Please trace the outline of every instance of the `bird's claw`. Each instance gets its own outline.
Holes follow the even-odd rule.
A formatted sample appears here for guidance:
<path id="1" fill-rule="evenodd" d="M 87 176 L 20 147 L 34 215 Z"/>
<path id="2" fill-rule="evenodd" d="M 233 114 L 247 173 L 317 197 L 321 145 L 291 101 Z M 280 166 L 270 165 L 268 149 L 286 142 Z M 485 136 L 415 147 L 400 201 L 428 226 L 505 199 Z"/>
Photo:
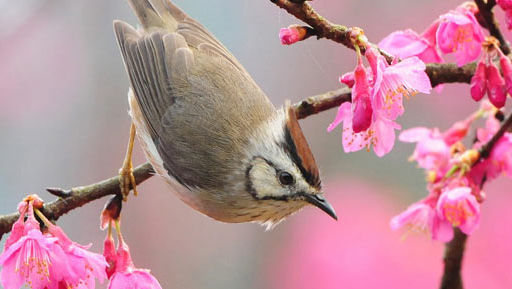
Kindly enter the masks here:
<path id="1" fill-rule="evenodd" d="M 119 180 L 121 193 L 123 197 L 123 200 L 126 201 L 130 191 L 133 187 L 134 195 L 136 196 L 138 195 L 135 178 L 133 174 L 133 168 L 131 164 L 122 167 L 119 171 Z"/>

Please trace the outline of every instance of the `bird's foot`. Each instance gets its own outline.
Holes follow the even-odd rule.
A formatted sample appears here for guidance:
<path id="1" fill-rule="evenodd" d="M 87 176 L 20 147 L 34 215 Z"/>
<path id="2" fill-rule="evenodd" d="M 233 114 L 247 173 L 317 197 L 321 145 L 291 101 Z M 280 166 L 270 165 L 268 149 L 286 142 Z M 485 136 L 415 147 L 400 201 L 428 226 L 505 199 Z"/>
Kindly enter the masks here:
<path id="1" fill-rule="evenodd" d="M 133 189 L 135 197 L 138 193 L 136 187 L 136 183 L 135 178 L 133 174 L 132 155 L 134 139 L 136 133 L 134 124 L 132 122 L 130 132 L 130 137 L 125 158 L 123 165 L 119 170 L 119 178 L 120 190 L 124 201 L 126 201 L 128 196 L 131 189 Z"/>

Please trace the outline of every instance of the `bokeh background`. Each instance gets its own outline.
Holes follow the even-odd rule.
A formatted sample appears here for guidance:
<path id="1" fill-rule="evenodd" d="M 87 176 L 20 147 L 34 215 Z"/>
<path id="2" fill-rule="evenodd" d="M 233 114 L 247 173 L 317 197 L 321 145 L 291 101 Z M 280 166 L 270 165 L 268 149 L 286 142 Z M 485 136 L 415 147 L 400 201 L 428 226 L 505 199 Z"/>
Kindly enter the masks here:
<path id="1" fill-rule="evenodd" d="M 407 161 L 414 146 L 397 142 L 393 151 L 382 159 L 364 151 L 346 155 L 341 148 L 341 130 L 328 134 L 325 129 L 335 115 L 335 109 L 302 121 L 303 128 L 321 168 L 327 195 L 337 210 L 340 219 L 337 223 L 317 209 L 306 208 L 269 232 L 254 224 L 227 224 L 216 222 L 190 209 L 168 191 L 162 180 L 154 177 L 139 187 L 140 195 L 129 199 L 123 210 L 123 228 L 137 266 L 151 269 L 164 288 L 242 288 L 246 289 L 355 288 L 437 288 L 442 266 L 443 245 L 421 235 L 412 235 L 403 241 L 400 233 L 389 230 L 389 219 L 426 194 L 423 172 Z M 43 190 L 51 185 L 65 188 L 92 183 L 116 174 L 124 156 L 130 122 L 126 95 L 128 82 L 112 30 L 112 20 L 121 19 L 134 24 L 136 19 L 124 0 L 53 1 L 35 0 L 0 0 L 0 214 L 13 212 L 20 198 L 30 192 L 38 193 L 46 200 L 54 199 Z M 278 106 L 288 99 L 294 101 L 340 87 L 337 77 L 355 67 L 355 53 L 330 41 L 311 39 L 289 47 L 281 45 L 277 35 L 280 28 L 298 22 L 268 1 L 240 0 L 175 0 L 176 4 L 211 30 L 233 53 Z M 488 199 L 483 205 L 481 226 L 468 241 L 463 273 L 467 288 L 512 288 L 512 219 L 510 181 L 500 180 L 486 187 Z M 336 23 L 363 27 L 370 40 L 377 42 L 393 30 L 408 28 L 421 32 L 439 15 L 458 5 L 458 1 L 345 0 L 341 1 L 315 1 L 311 4 L 324 16 Z M 447 85 L 443 92 L 416 96 L 406 103 L 406 114 L 398 120 L 405 129 L 414 126 L 438 126 L 443 129 L 477 108 L 469 96 L 467 85 Z M 105 200 L 98 200 L 61 218 L 58 223 L 79 243 L 93 243 L 93 249 L 99 252 L 104 235 L 99 229 L 99 214 Z M 144 162 L 141 150 L 136 148 L 135 164 Z"/>

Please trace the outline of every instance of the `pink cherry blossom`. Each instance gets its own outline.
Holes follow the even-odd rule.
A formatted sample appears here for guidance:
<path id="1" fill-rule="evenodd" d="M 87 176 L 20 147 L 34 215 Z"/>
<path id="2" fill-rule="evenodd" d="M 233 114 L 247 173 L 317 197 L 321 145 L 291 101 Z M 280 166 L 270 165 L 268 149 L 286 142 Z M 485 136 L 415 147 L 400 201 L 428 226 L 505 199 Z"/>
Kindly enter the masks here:
<path id="1" fill-rule="evenodd" d="M 409 230 L 417 232 L 427 233 L 430 234 L 432 230 L 433 226 L 434 218 L 436 213 L 434 208 L 424 202 L 420 201 L 409 206 L 405 211 L 398 215 L 392 218 L 390 224 L 392 230 L 397 230 L 403 227 L 405 227 Z"/>
<path id="2" fill-rule="evenodd" d="M 101 280 L 106 277 L 105 269 L 107 265 L 103 256 L 89 252 L 88 248 L 72 242 L 58 226 L 52 224 L 39 210 L 35 211 L 48 228 L 48 232 L 44 234 L 40 230 L 40 225 L 34 215 L 34 206 L 42 207 L 42 201 L 35 195 L 30 195 L 19 206 L 20 218 L 13 226 L 13 230 L 6 243 L 4 251 L 0 256 L 0 264 L 3 268 L 0 274 L 0 282 L 5 289 L 17 289 L 24 284 L 34 289 L 46 289 L 68 288 L 93 289 L 95 285 L 94 277 Z M 27 220 L 23 221 L 26 213 Z"/>
<path id="3" fill-rule="evenodd" d="M 506 91 L 510 94 L 512 94 L 512 63 L 509 57 L 507 57 L 499 48 L 498 50 L 500 61 L 500 65 L 503 75 L 505 82 L 505 87 Z"/>
<path id="4" fill-rule="evenodd" d="M 389 119 L 394 120 L 404 112 L 403 101 L 403 97 L 409 97 L 419 92 L 429 94 L 432 88 L 430 81 L 425 71 L 425 65 L 418 57 L 411 57 L 403 60 L 397 64 L 388 66 L 384 59 L 380 56 L 380 60 L 377 66 L 377 70 L 375 78 L 374 97 L 374 109 L 379 110 Z"/>
<path id="5" fill-rule="evenodd" d="M 506 93 L 505 81 L 502 76 L 498 68 L 491 60 L 488 65 L 486 70 L 488 82 L 487 83 L 487 90 L 489 99 L 492 104 L 498 108 L 502 108 L 505 104 L 507 92 Z"/>
<path id="6" fill-rule="evenodd" d="M 470 87 L 470 91 L 472 98 L 476 101 L 480 101 L 483 97 L 485 94 L 487 90 L 487 67 L 484 60 L 483 59 L 478 62 L 475 72 L 474 76 L 471 78 Z"/>
<path id="7" fill-rule="evenodd" d="M 443 137 L 443 138 L 446 144 L 450 146 L 464 139 L 466 136 L 471 125 L 477 118 L 478 114 L 472 114 L 464 120 L 455 122 L 449 129 L 442 133 Z"/>
<path id="8" fill-rule="evenodd" d="M 95 282 L 94 278 L 97 278 L 101 284 L 106 277 L 107 279 L 106 272 L 107 263 L 102 255 L 88 251 L 88 250 L 92 244 L 85 246 L 80 245 L 70 240 L 69 238 L 60 227 L 54 225 L 50 222 L 47 223 L 49 233 L 53 236 L 57 238 L 57 242 L 63 249 L 67 259 L 75 276 L 73 279 L 69 278 L 65 282 L 72 287 L 80 284 L 86 288 L 93 289 L 95 286 Z"/>
<path id="9" fill-rule="evenodd" d="M 444 53 L 453 53 L 455 56 L 457 65 L 462 66 L 467 63 L 476 60 L 479 56 L 482 49 L 481 45 L 484 40 L 484 34 L 482 29 L 475 17 L 473 11 L 466 6 L 461 6 L 457 9 L 440 16 L 439 21 L 439 26 L 436 34 L 436 38 L 439 49 Z"/>
<path id="10" fill-rule="evenodd" d="M 350 103 L 344 103 L 339 108 L 338 113 L 335 119 L 328 128 L 328 131 L 332 131 L 336 126 L 343 122 L 343 131 L 342 142 L 345 152 L 354 152 L 366 148 L 368 151 L 372 145 L 376 156 L 382 157 L 391 150 L 394 144 L 395 135 L 394 130 L 401 128 L 398 124 L 379 115 L 374 114 L 374 118 L 369 128 L 365 131 L 359 133 L 355 133 L 352 128 L 352 121 L 353 115 Z"/>
<path id="11" fill-rule="evenodd" d="M 419 35 L 414 31 L 409 29 L 401 31 L 395 31 L 380 41 L 378 46 L 385 51 L 399 58 L 403 59 L 416 56 L 424 62 L 442 63 L 443 61 L 436 47 L 435 39 L 434 37 L 434 42 L 430 42 L 427 38 Z"/>
<path id="12" fill-rule="evenodd" d="M 108 289 L 126 289 L 130 288 L 137 289 L 162 289 L 157 279 L 152 275 L 151 275 L 149 270 L 135 268 L 133 263 L 131 257 L 128 245 L 120 238 L 115 261 L 115 271 L 111 277 Z"/>
<path id="13" fill-rule="evenodd" d="M 65 255 L 61 247 L 56 243 L 57 239 L 49 236 L 45 236 L 39 229 L 39 224 L 35 218 L 33 206 L 34 201 L 30 201 L 28 205 L 28 216 L 27 221 L 23 223 L 23 235 L 17 240 L 9 245 L 0 256 L 0 264 L 3 268 L 0 274 L 0 282 L 5 289 L 17 289 L 24 285 L 33 289 L 54 288 L 58 282 L 64 278 L 69 277 L 74 275 L 68 269 Z M 20 219 L 24 218 L 23 214 Z"/>
<path id="14" fill-rule="evenodd" d="M 429 171 L 434 171 L 439 176 L 444 175 L 448 169 L 450 158 L 450 146 L 445 141 L 442 135 L 437 128 L 431 129 L 423 127 L 418 127 L 416 128 L 412 128 L 404 131 L 400 134 L 399 139 L 404 142 L 413 142 L 417 143 L 416 147 L 411 158 L 412 159 L 417 161 L 419 166 Z"/>
<path id="15" fill-rule="evenodd" d="M 471 188 L 467 187 L 456 187 L 442 193 L 437 204 L 437 211 L 441 219 L 445 220 L 454 226 L 460 228 L 460 230 L 466 234 L 470 234 L 475 230 L 479 223 L 480 217 L 480 206 L 472 192 Z"/>
<path id="16" fill-rule="evenodd" d="M 512 29 L 512 1 L 508 0 L 497 0 L 496 2 L 505 12 L 507 28 L 510 29 Z"/>
<path id="17" fill-rule="evenodd" d="M 299 30 L 295 27 L 289 27 L 287 28 L 281 28 L 279 33 L 279 37 L 283 45 L 290 45 L 299 41 L 301 37 L 300 36 Z"/>
<path id="18" fill-rule="evenodd" d="M 351 88 L 353 87 L 355 83 L 354 72 L 350 72 L 343 74 L 339 79 L 340 83 L 347 85 L 350 89 Z"/>
<path id="19" fill-rule="evenodd" d="M 394 120 L 403 113 L 403 96 L 408 97 L 418 92 L 429 93 L 431 89 L 430 81 L 424 70 L 426 65 L 416 57 L 407 58 L 398 63 L 389 65 L 383 56 L 374 48 L 366 50 L 366 57 L 370 65 L 372 73 L 367 74 L 358 57 L 357 73 L 344 75 L 340 80 L 350 85 L 353 77 L 355 94 L 353 103 L 345 103 L 340 106 L 334 121 L 327 127 L 330 132 L 343 121 L 343 132 L 342 141 L 345 152 L 352 152 L 365 148 L 369 150 L 372 145 L 377 156 L 381 157 L 391 151 L 394 144 L 395 136 L 394 130 L 401 128 Z M 356 87 L 359 82 L 360 86 Z"/>
<path id="20" fill-rule="evenodd" d="M 16 222 L 12 225 L 11 232 L 9 236 L 6 240 L 4 247 L 4 251 L 14 243 L 18 241 L 24 234 L 25 223 L 24 218 L 25 218 L 25 214 L 28 208 L 28 206 L 27 202 L 21 202 L 18 206 L 18 210 L 20 214 L 20 216 Z"/>
<path id="21" fill-rule="evenodd" d="M 496 0 L 496 3 L 503 9 L 512 9 L 512 0 Z"/>
<path id="22" fill-rule="evenodd" d="M 103 254 L 108 264 L 108 266 L 106 269 L 107 277 L 109 278 L 115 273 L 116 267 L 116 251 L 114 241 L 111 235 L 109 233 L 104 241 Z"/>
<path id="23" fill-rule="evenodd" d="M 371 124 L 373 111 L 371 101 L 371 89 L 368 77 L 364 65 L 363 67 L 362 58 L 359 54 L 358 57 L 358 63 L 356 68 L 354 72 L 354 85 L 352 89 L 353 116 L 352 123 L 352 128 L 355 133 L 367 130 Z"/>
<path id="24" fill-rule="evenodd" d="M 415 203 L 410 206 L 402 213 L 392 218 L 390 225 L 393 230 L 397 230 L 404 227 L 409 231 L 425 233 L 432 237 L 432 239 L 447 242 L 453 238 L 453 230 L 451 224 L 441 218 L 437 213 L 435 205 L 436 199 L 430 196 L 425 199 Z"/>
<path id="25" fill-rule="evenodd" d="M 483 178 L 490 180 L 504 174 L 512 178 L 512 133 L 506 132 L 496 143 L 486 159 L 484 159 L 474 166 L 470 172 L 470 176 L 476 183 L 480 183 Z M 485 127 L 477 130 L 477 141 L 474 146 L 477 149 L 489 141 L 500 128 L 500 122 L 491 114 L 486 121 Z"/>

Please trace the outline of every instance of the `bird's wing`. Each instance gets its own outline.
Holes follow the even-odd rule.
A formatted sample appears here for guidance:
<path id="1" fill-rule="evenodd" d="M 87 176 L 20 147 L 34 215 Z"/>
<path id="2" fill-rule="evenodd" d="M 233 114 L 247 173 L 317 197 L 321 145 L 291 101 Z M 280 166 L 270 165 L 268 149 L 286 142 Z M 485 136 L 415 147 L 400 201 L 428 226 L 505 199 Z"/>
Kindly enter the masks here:
<path id="1" fill-rule="evenodd" d="M 123 21 L 114 21 L 114 29 L 135 96 L 146 122 L 149 131 L 169 172 L 184 185 L 193 186 L 200 184 L 212 185 L 224 178 L 231 168 L 226 167 L 229 159 L 241 158 L 240 151 L 243 143 L 247 142 L 248 132 L 274 113 L 275 109 L 266 96 L 229 51 L 201 25 L 180 11 L 162 12 L 157 4 L 149 12 L 139 13 L 148 19 L 139 32 Z M 145 0 L 134 1 L 142 8 L 148 9 Z M 154 15 L 161 17 L 161 21 L 155 20 Z M 176 23 L 167 25 L 170 18 Z M 177 156 L 187 155 L 187 158 Z"/>

